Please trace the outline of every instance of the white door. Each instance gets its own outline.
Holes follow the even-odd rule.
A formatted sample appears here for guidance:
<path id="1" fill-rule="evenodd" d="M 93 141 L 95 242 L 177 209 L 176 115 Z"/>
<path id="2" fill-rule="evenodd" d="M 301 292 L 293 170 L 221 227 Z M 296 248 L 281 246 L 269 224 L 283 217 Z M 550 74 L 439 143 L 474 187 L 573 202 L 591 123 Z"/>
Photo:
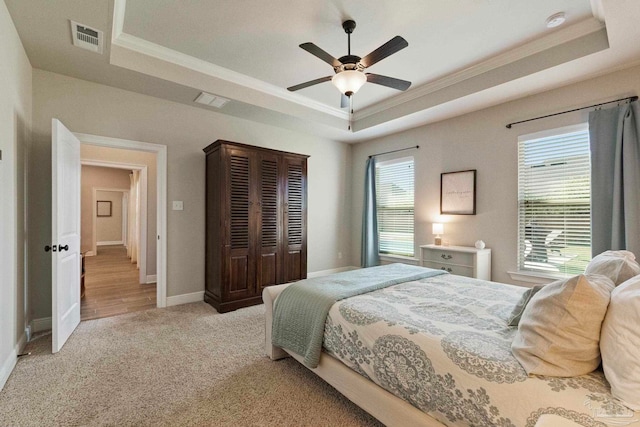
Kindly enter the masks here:
<path id="1" fill-rule="evenodd" d="M 81 183 L 80 142 L 58 119 L 52 119 L 52 240 L 50 249 L 52 253 L 52 349 L 54 354 L 59 351 L 80 322 L 80 277 L 81 273 L 80 244 L 80 187 Z"/>

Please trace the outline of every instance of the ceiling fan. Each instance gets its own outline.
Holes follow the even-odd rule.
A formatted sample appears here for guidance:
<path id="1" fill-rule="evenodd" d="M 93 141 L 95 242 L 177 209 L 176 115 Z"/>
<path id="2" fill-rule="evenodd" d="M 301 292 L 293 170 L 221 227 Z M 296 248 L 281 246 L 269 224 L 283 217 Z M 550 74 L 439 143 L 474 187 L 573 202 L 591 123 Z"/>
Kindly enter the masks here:
<path id="1" fill-rule="evenodd" d="M 364 83 L 368 82 L 404 91 L 410 87 L 411 82 L 399 79 L 371 73 L 364 73 L 367 68 L 408 46 L 408 42 L 400 36 L 396 36 L 363 58 L 351 54 L 350 37 L 356 26 L 355 20 L 343 21 L 342 26 L 348 37 L 348 54 L 337 59 L 311 42 L 303 43 L 300 47 L 315 56 L 334 67 L 335 75 L 324 77 L 289 87 L 288 91 L 295 91 L 324 82 L 331 80 L 342 94 L 341 103 L 341 108 L 346 107 L 350 97 L 360 89 Z"/>

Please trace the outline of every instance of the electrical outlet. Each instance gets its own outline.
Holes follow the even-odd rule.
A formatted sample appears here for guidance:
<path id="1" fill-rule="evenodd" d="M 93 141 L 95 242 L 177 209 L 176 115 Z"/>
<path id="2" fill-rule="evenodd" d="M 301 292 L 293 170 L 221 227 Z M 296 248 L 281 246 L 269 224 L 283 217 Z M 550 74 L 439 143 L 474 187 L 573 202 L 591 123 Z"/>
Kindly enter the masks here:
<path id="1" fill-rule="evenodd" d="M 182 211 L 183 209 L 183 201 L 173 201 L 173 205 L 172 208 L 175 212 L 177 210 Z"/>

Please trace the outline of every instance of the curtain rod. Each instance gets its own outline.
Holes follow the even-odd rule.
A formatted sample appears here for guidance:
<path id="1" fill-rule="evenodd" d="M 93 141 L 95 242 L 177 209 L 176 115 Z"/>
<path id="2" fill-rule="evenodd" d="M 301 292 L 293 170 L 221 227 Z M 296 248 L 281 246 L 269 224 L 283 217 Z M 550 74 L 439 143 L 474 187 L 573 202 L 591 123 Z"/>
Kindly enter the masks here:
<path id="1" fill-rule="evenodd" d="M 419 145 L 417 145 L 415 146 L 409 147 L 395 150 L 371 155 L 367 156 L 370 158 L 381 155 L 393 153 L 401 151 L 409 150 L 414 149 L 419 149 Z"/>
<path id="2" fill-rule="evenodd" d="M 574 109 L 556 113 L 524 120 L 511 123 L 507 124 L 505 128 L 511 129 L 513 125 L 519 124 L 527 122 L 555 116 L 577 111 L 590 108 L 597 107 L 608 104 L 624 101 L 634 102 L 634 101 L 638 100 L 638 96 L 633 96 L 606 102 L 601 103 Z"/>

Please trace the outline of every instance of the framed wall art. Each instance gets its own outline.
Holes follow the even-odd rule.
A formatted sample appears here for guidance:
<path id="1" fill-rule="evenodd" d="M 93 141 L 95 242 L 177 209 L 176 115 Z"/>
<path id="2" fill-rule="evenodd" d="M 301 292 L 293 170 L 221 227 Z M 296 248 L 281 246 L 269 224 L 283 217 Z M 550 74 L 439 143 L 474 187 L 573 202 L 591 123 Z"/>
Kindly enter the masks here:
<path id="1" fill-rule="evenodd" d="M 462 215 L 476 215 L 476 169 L 463 171 L 442 173 L 441 174 L 440 214 Z"/>
<path id="2" fill-rule="evenodd" d="M 110 201 L 97 201 L 97 217 L 111 217 L 112 215 L 112 202 Z"/>

